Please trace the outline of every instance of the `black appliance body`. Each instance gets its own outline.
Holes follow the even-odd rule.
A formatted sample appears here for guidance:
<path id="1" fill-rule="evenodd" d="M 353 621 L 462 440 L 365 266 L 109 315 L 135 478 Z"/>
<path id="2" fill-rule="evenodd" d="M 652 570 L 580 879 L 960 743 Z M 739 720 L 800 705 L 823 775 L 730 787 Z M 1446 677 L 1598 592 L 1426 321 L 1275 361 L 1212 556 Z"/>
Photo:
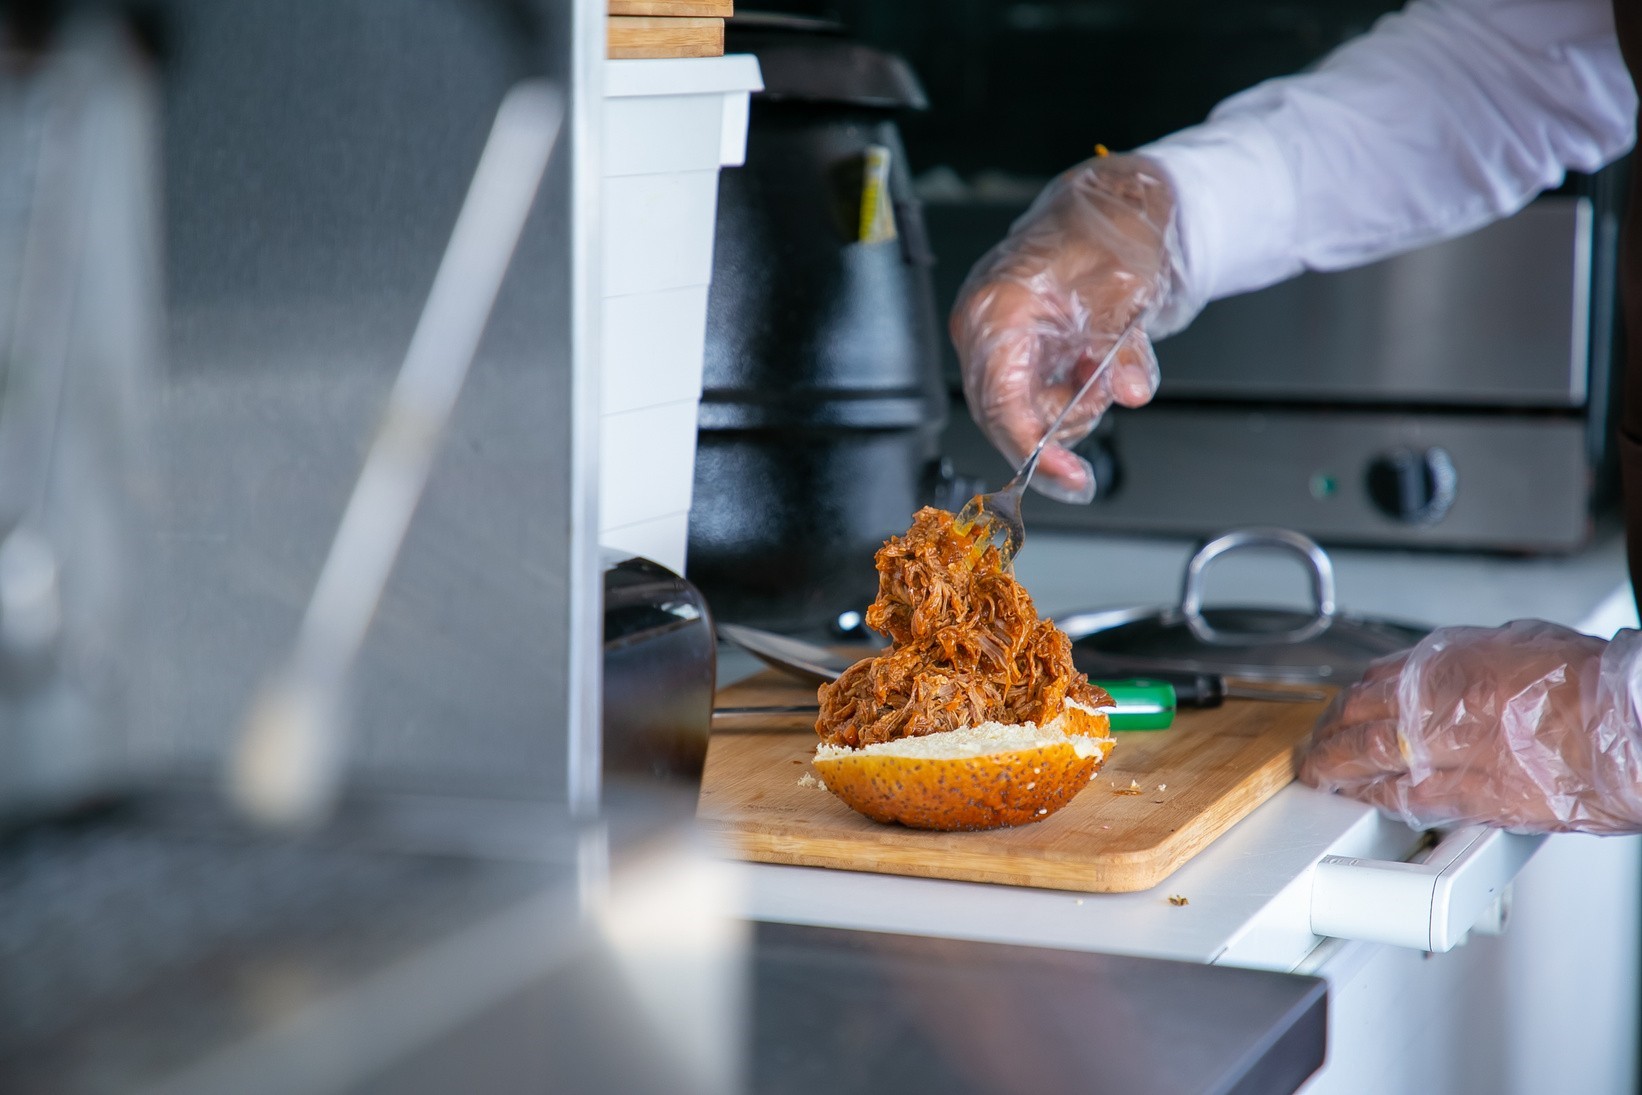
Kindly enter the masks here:
<path id="1" fill-rule="evenodd" d="M 924 107 L 923 92 L 900 59 L 852 41 L 828 23 L 739 17 L 729 31 L 727 50 L 758 55 L 767 89 L 753 96 L 745 167 L 721 175 L 687 570 L 722 619 L 790 631 L 818 626 L 866 604 L 874 594 L 873 552 L 927 501 L 950 506 L 966 487 L 953 482 L 937 455 L 948 402 L 938 367 L 942 334 L 935 315 L 930 252 L 896 122 L 897 113 Z M 863 239 L 862 208 L 872 204 L 869 161 L 888 162 L 879 186 L 894 226 L 887 235 Z"/>
<path id="2" fill-rule="evenodd" d="M 603 573 L 603 771 L 606 783 L 662 781 L 693 793 L 699 786 L 706 756 L 716 682 L 716 644 L 712 616 L 701 593 L 691 583 L 658 563 L 639 557 L 606 556 Z"/>

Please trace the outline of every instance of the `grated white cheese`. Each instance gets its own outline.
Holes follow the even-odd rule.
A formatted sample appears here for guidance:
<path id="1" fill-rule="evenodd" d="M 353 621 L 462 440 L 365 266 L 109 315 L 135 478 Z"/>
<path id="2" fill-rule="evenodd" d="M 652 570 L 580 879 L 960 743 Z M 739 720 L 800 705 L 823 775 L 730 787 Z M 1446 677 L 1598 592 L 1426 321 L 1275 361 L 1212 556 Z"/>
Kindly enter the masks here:
<path id="1" fill-rule="evenodd" d="M 816 758 L 822 760 L 858 754 L 934 759 L 948 759 L 1024 750 L 1069 742 L 1080 757 L 1098 756 L 1102 753 L 1101 739 L 1079 734 L 1067 735 L 1061 727 L 1063 716 L 1058 716 L 1041 728 L 1032 723 L 1008 724 L 993 722 L 932 734 L 872 744 L 855 749 L 845 746 L 822 744 L 817 747 Z M 1098 710 L 1073 703 L 1067 705 L 1092 713 Z"/>

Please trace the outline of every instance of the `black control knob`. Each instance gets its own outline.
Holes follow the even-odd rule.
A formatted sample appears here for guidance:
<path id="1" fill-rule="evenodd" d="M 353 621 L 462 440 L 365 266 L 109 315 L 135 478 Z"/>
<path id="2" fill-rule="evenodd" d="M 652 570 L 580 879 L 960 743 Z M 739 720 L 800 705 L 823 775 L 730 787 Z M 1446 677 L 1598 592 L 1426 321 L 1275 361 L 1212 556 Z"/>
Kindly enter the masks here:
<path id="1" fill-rule="evenodd" d="M 1105 433 L 1094 433 L 1073 447 L 1073 451 L 1089 462 L 1093 471 L 1096 486 L 1095 503 L 1115 495 L 1120 488 L 1122 478 L 1121 467 L 1112 440 Z"/>
<path id="2" fill-rule="evenodd" d="M 1394 520 L 1417 526 L 1429 526 L 1441 521 L 1454 503 L 1457 485 L 1457 475 L 1452 458 L 1443 448 L 1435 447 L 1420 449 L 1406 447 L 1385 452 L 1375 457 L 1367 467 L 1366 484 L 1369 497 L 1377 509 Z"/>

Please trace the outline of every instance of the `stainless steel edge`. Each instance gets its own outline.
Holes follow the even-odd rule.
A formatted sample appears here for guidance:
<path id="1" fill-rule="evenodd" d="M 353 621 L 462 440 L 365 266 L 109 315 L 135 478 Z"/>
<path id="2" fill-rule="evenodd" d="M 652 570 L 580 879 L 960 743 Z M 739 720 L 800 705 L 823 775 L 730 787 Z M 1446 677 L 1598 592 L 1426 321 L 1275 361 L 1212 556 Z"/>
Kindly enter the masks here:
<path id="1" fill-rule="evenodd" d="M 575 0 L 570 11 L 569 101 L 570 203 L 570 351 L 572 382 L 569 542 L 569 671 L 567 679 L 568 802 L 573 812 L 586 816 L 596 813 L 600 805 L 602 656 L 602 591 L 598 541 L 599 431 L 600 427 L 599 348 L 602 149 L 599 124 L 603 106 L 606 14 L 604 0 Z"/>
<path id="2" fill-rule="evenodd" d="M 1585 401 L 1594 208 L 1590 198 L 1548 194 L 1512 216 L 1465 235 L 1351 270 L 1304 274 L 1268 289 L 1212 303 L 1189 328 L 1159 343 L 1165 398 L 1313 399 L 1340 402 L 1433 402 L 1445 405 L 1578 408 Z"/>
<path id="3" fill-rule="evenodd" d="M 1569 329 L 1569 392 L 1581 406 L 1588 401 L 1590 390 L 1590 352 L 1592 311 L 1593 239 L 1595 228 L 1595 212 L 1591 199 L 1581 198 L 1574 205 L 1575 228 L 1573 236 L 1572 296 Z"/>

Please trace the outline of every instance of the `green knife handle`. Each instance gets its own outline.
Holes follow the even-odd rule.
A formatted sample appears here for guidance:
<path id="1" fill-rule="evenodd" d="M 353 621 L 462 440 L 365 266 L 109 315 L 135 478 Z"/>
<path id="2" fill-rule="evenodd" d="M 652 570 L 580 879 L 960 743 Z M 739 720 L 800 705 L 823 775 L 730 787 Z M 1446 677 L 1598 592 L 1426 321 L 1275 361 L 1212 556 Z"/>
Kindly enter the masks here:
<path id="1" fill-rule="evenodd" d="M 1169 728 L 1172 724 L 1177 706 L 1174 687 L 1166 682 L 1149 679 L 1129 679 L 1112 681 L 1102 680 L 1090 682 L 1111 694 L 1117 710 L 1109 714 L 1110 728 L 1115 731 L 1160 730 Z"/>

